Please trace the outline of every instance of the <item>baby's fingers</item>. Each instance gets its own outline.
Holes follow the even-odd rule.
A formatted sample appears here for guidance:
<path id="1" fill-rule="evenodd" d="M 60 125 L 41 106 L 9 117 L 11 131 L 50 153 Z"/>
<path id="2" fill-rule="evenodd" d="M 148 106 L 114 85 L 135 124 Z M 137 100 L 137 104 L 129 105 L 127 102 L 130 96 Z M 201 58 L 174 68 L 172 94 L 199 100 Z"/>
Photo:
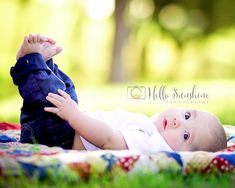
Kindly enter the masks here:
<path id="1" fill-rule="evenodd" d="M 50 112 L 56 114 L 59 112 L 59 109 L 54 107 L 45 107 L 44 110 L 48 112 Z"/>
<path id="2" fill-rule="evenodd" d="M 59 99 L 55 96 L 48 94 L 50 95 L 46 96 L 46 99 L 51 103 L 57 107 L 60 107 L 62 102 L 63 101 L 57 100 Z"/>
<path id="3" fill-rule="evenodd" d="M 58 93 L 66 99 L 70 98 L 70 95 L 68 94 L 64 91 L 60 89 L 58 89 Z"/>
<path id="4" fill-rule="evenodd" d="M 57 100 L 62 103 L 65 101 L 64 97 L 54 93 L 48 93 L 48 96 L 55 99 L 56 100 Z"/>

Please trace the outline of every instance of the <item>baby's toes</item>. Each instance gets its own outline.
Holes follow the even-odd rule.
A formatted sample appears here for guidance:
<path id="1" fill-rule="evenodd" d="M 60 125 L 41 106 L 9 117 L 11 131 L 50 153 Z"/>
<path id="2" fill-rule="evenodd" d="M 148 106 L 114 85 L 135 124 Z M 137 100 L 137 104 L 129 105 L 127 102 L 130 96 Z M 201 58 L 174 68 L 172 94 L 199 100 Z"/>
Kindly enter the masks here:
<path id="1" fill-rule="evenodd" d="M 34 36 L 31 34 L 30 33 L 28 37 L 28 41 L 30 44 L 34 43 L 33 40 Z"/>
<path id="2" fill-rule="evenodd" d="M 33 43 L 37 43 L 38 42 L 37 39 L 37 35 L 33 35 L 32 39 L 33 41 Z"/>

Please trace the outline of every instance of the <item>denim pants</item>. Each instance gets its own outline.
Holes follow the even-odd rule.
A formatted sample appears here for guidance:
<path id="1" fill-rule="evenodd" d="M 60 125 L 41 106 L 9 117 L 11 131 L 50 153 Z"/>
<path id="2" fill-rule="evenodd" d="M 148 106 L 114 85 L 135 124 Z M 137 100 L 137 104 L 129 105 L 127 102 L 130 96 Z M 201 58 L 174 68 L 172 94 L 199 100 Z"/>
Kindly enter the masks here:
<path id="1" fill-rule="evenodd" d="M 11 68 L 10 73 L 12 77 L 14 84 L 18 86 L 19 93 L 23 99 L 23 105 L 21 109 L 20 121 L 21 125 L 21 132 L 20 141 L 23 143 L 36 143 L 43 144 L 49 146 L 57 146 L 61 147 L 65 149 L 70 149 L 72 148 L 75 132 L 73 128 L 67 122 L 56 115 L 48 112 L 44 111 L 44 107 L 54 106 L 46 100 L 46 97 L 49 92 L 56 93 L 58 89 L 61 89 L 68 93 L 74 101 L 78 102 L 77 96 L 75 90 L 74 84 L 70 78 L 60 70 L 59 70 L 57 65 L 53 63 L 52 59 L 46 62 L 44 61 L 42 56 L 38 53 L 34 53 L 32 54 L 28 54 L 18 60 L 15 66 Z"/>

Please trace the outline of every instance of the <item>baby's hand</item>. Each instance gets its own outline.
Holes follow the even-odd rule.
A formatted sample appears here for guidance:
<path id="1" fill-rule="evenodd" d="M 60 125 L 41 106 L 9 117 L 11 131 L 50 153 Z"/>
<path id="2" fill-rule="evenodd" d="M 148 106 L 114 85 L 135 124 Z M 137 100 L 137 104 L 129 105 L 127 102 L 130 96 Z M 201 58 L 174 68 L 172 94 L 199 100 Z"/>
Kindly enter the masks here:
<path id="1" fill-rule="evenodd" d="M 54 107 L 45 107 L 44 109 L 45 111 L 53 113 L 57 115 L 61 118 L 67 121 L 69 121 L 75 117 L 78 110 L 76 102 L 71 99 L 70 95 L 60 89 L 59 88 L 58 92 L 60 95 L 52 93 L 49 93 L 46 99 L 54 105 L 56 106 Z"/>

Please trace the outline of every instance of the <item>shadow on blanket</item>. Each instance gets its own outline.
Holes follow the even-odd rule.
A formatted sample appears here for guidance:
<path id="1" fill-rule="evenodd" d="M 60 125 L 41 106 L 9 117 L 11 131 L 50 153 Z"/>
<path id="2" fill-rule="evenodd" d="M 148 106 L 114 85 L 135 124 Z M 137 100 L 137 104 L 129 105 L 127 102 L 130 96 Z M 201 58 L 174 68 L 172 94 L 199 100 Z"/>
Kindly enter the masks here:
<path id="1" fill-rule="evenodd" d="M 23 172 L 25 174 L 30 176 L 36 173 L 38 174 L 40 178 L 44 178 L 51 174 L 55 175 L 63 173 L 67 175 L 69 174 L 78 175 L 83 178 L 87 179 L 91 174 L 96 173 L 101 174 L 119 169 L 119 170 L 130 173 L 134 173 L 140 171 L 159 172 L 170 171 L 179 172 L 184 174 L 195 173 L 200 173 L 204 174 L 211 173 L 235 173 L 235 126 L 225 126 L 229 145 L 227 149 L 215 153 L 201 151 L 193 152 L 167 152 L 163 151 L 157 153 L 145 154 L 126 150 L 118 151 L 102 150 L 104 151 L 79 151 L 67 150 L 57 147 L 48 147 L 44 145 L 36 144 L 23 144 L 19 142 L 20 132 L 20 127 L 18 124 L 4 123 L 0 123 L 0 176 L 7 176 L 12 175 L 16 176 Z"/>

